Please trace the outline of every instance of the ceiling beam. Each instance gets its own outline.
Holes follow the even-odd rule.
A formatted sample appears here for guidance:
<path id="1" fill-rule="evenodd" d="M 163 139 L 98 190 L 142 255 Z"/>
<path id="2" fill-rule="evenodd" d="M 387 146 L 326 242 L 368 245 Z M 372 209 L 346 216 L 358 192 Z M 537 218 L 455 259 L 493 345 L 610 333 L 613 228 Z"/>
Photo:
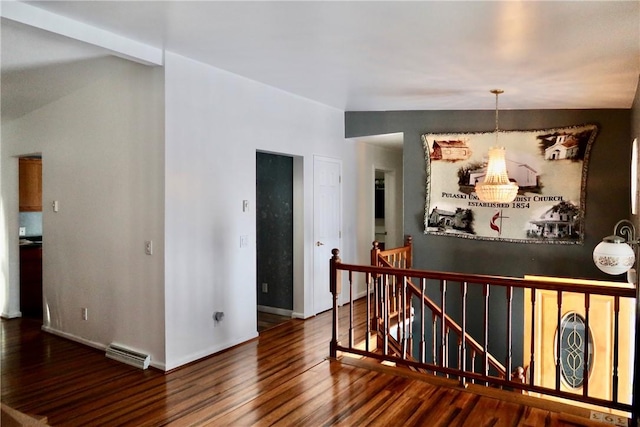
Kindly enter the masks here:
<path id="1" fill-rule="evenodd" d="M 163 49 L 132 40 L 108 31 L 97 28 L 79 21 L 64 17 L 18 1 L 2 1 L 0 5 L 0 15 L 4 18 L 74 39 L 106 49 L 113 55 L 146 65 L 155 66 L 164 65 L 164 54 Z"/>

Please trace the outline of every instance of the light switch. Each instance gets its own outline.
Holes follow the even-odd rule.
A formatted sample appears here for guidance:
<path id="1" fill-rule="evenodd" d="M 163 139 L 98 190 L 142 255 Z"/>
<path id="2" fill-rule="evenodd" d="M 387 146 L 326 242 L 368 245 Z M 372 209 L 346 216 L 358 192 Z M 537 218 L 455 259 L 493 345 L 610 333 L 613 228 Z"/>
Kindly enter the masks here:
<path id="1" fill-rule="evenodd" d="M 249 210 L 249 201 L 247 200 L 243 200 L 242 208 L 243 212 L 248 212 Z"/>
<path id="2" fill-rule="evenodd" d="M 59 210 L 59 201 L 55 200 L 54 202 L 53 200 L 52 207 L 54 212 L 58 212 Z"/>
<path id="3" fill-rule="evenodd" d="M 243 248 L 247 247 L 248 245 L 248 235 L 241 235 L 240 238 L 240 247 Z"/>
<path id="4" fill-rule="evenodd" d="M 19 227 L 19 236 L 26 236 L 26 227 Z"/>

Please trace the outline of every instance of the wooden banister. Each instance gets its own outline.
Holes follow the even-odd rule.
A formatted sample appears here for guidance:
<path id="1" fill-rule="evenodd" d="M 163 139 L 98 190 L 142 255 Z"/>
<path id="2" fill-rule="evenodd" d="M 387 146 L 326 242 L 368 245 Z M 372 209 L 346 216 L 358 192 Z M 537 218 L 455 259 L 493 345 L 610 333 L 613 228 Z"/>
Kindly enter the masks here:
<path id="1" fill-rule="evenodd" d="M 450 316 L 445 313 L 445 323 L 448 328 L 453 331 L 456 335 L 461 336 L 462 334 L 462 328 Z M 495 357 L 488 353 L 488 359 L 491 366 L 498 371 L 499 375 L 506 378 L 506 369 Z M 474 350 L 479 353 L 483 353 L 485 350 L 483 346 L 467 333 L 465 333 L 464 338 L 467 344 Z M 425 295 L 422 299 L 423 302 L 437 317 L 442 318 L 442 312 L 439 306 L 435 304 L 432 300 Z M 420 298 L 420 291 L 413 283 L 409 281 L 413 295 Z"/>
<path id="2" fill-rule="evenodd" d="M 413 264 L 412 242 L 409 237 L 402 248 L 381 250 L 375 241 L 371 251 L 371 265 L 342 264 L 336 249 L 331 260 L 330 286 L 334 297 L 334 329 L 330 348 L 332 357 L 336 357 L 337 351 L 355 354 L 410 367 L 417 370 L 457 378 L 464 387 L 466 381 L 547 395 L 636 414 L 635 402 L 629 403 L 619 400 L 618 392 L 620 339 L 619 312 L 622 298 L 639 307 L 635 287 L 622 283 L 612 286 L 594 282 L 560 279 L 556 281 L 540 280 L 535 277 L 517 278 L 410 269 Z M 573 393 L 561 388 L 556 380 L 555 386 L 528 382 L 536 368 L 536 349 L 532 344 L 526 361 L 513 360 L 512 343 L 515 332 L 512 322 L 514 289 L 531 290 L 532 319 L 535 314 L 533 309 L 540 304 L 535 295 L 539 291 L 553 291 L 557 297 L 558 316 L 556 328 L 560 328 L 560 313 L 563 306 L 563 295 L 582 294 L 585 299 L 584 307 L 587 312 L 585 320 L 587 326 L 595 321 L 589 315 L 592 296 L 611 297 L 614 320 L 611 343 L 613 350 L 612 382 L 615 389 L 612 398 L 594 397 L 589 391 L 596 386 L 587 379 L 580 393 Z M 348 346 L 341 345 L 337 337 L 348 335 L 338 329 L 337 303 L 341 272 L 348 272 L 351 296 L 356 277 L 366 276 L 367 294 L 367 311 L 364 331 L 359 333 L 353 325 L 353 312 L 349 313 L 348 337 L 365 336 L 367 344 L 371 333 L 376 334 L 383 350 L 363 349 L 354 344 L 351 338 Z M 500 288 L 505 294 L 506 313 L 505 336 L 495 335 L 490 339 L 505 343 L 504 358 L 502 362 L 488 352 L 489 332 L 489 292 Z M 482 322 L 483 346 L 467 332 L 467 290 L 473 288 L 481 293 L 485 312 L 472 321 Z M 450 316 L 451 309 L 447 304 L 446 292 L 456 284 L 460 284 L 461 312 L 461 325 Z M 439 284 L 441 302 L 436 302 L 426 295 L 427 286 L 431 281 Z M 420 336 L 415 338 L 409 327 L 415 316 L 420 319 Z M 530 331 L 532 338 L 541 333 L 532 321 Z M 458 362 L 449 362 L 449 353 L 458 351 Z M 420 301 L 419 313 L 411 311 L 411 303 Z M 392 321 L 397 322 L 398 333 L 391 336 Z M 413 356 L 411 349 L 412 344 L 419 350 L 419 356 Z M 511 371 L 511 364 L 526 363 L 526 367 L 518 366 Z M 588 349 L 583 349 L 582 357 L 589 358 Z M 353 310 L 353 300 L 350 304 L 342 309 Z M 635 364 L 640 355 L 636 354 L 630 363 Z M 561 353 L 556 342 L 555 354 Z M 450 332 L 456 334 L 457 340 L 449 336 Z M 432 348 L 428 349 L 427 341 L 431 341 Z M 449 344 L 453 346 L 449 352 L 446 348 Z"/>
<path id="3" fill-rule="evenodd" d="M 411 265 L 412 249 L 412 237 L 408 235 L 405 241 L 405 246 L 382 251 L 378 247 L 378 242 L 374 240 L 372 251 L 372 265 L 380 266 L 388 268 L 395 268 L 387 259 L 392 258 L 399 261 L 400 264 Z M 435 316 L 441 319 L 443 318 L 440 306 L 433 301 L 427 296 L 422 293 L 422 289 L 417 286 L 409 279 L 407 281 L 409 296 L 414 296 L 423 302 Z M 488 354 L 488 364 L 495 369 L 500 377 L 507 378 L 507 369 L 493 355 Z M 458 337 L 462 337 L 462 328 L 458 323 L 445 313 L 444 318 L 444 326 L 455 333 Z M 484 353 L 486 349 L 482 345 L 465 332 L 464 335 L 464 341 L 470 348 L 478 353 Z"/>

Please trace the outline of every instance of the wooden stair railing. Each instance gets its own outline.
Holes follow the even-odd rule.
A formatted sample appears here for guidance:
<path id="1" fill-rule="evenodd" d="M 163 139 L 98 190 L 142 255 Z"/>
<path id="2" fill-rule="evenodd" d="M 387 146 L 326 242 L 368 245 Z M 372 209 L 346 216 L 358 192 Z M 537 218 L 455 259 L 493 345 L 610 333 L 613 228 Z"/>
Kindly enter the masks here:
<path id="1" fill-rule="evenodd" d="M 386 327 L 383 318 L 377 319 L 372 319 L 372 324 L 375 324 L 372 329 L 376 332 L 378 347 L 384 349 L 384 352 L 390 352 L 402 359 L 411 360 L 415 360 L 413 357 L 412 341 L 405 338 L 405 335 L 412 322 L 411 318 L 414 317 L 411 311 L 410 304 L 399 310 L 397 308 L 397 304 L 389 304 L 396 309 L 389 311 Z M 413 366 L 408 366 L 409 369 L 416 370 Z M 409 312 L 409 317 L 403 314 Z"/>
<path id="2" fill-rule="evenodd" d="M 412 367 L 419 370 L 455 378 L 464 387 L 467 381 L 560 398 L 634 414 L 640 413 L 634 396 L 620 386 L 620 375 L 628 375 L 627 371 L 620 372 L 620 341 L 629 339 L 628 335 L 621 335 L 620 306 L 624 304 L 635 308 L 635 322 L 640 325 L 640 296 L 636 296 L 636 287 L 625 284 L 582 283 L 568 279 L 545 280 L 423 270 L 404 267 L 411 265 L 410 248 L 406 250 L 394 250 L 391 262 L 383 256 L 384 262 L 378 261 L 378 251 L 375 255 L 375 265 L 362 265 L 342 263 L 338 249 L 333 249 L 329 266 L 330 270 L 329 283 L 333 301 L 332 322 L 332 336 L 329 350 L 331 358 L 337 358 L 339 353 L 352 354 Z M 524 315 L 535 320 L 539 302 L 536 298 L 537 291 L 555 294 L 556 311 L 560 313 L 563 307 L 563 295 L 583 296 L 585 313 L 585 330 L 589 330 L 590 299 L 597 297 L 609 300 L 612 330 L 603 344 L 612 349 L 612 358 L 607 381 L 612 385 L 611 393 L 590 392 L 596 388 L 590 387 L 589 365 L 585 363 L 582 392 L 576 393 L 563 387 L 561 381 L 561 359 L 555 355 L 555 385 L 535 380 L 542 370 L 540 363 L 541 351 L 532 344 L 526 360 L 528 366 L 510 371 L 514 360 L 513 339 L 516 333 L 513 326 L 513 300 L 514 290 L 530 292 L 531 305 Z M 489 317 L 490 307 L 489 294 L 494 288 L 503 293 L 506 306 L 504 330 L 492 332 L 492 339 L 503 344 L 505 375 L 497 376 L 488 372 L 491 363 L 486 345 L 489 341 Z M 420 315 L 416 312 L 421 331 L 405 328 L 397 345 L 384 333 L 384 338 L 388 345 L 380 355 L 369 339 L 378 333 L 380 315 L 383 320 L 382 332 L 388 331 L 390 307 L 398 307 L 398 320 L 403 323 L 410 315 L 408 301 L 418 295 L 421 302 Z M 467 291 L 482 292 L 484 309 L 481 315 L 473 315 L 482 325 L 485 348 L 467 334 L 467 322 Z M 422 351 L 426 341 L 433 339 L 433 348 L 440 346 L 438 360 L 434 349 L 432 362 L 412 360 L 405 344 L 406 339 L 420 345 Z M 459 325 L 447 315 L 447 288 L 449 284 L 458 284 L 460 288 Z M 449 331 L 460 331 L 458 338 L 459 354 L 457 367 L 447 365 Z M 441 319 L 434 334 L 426 333 L 424 313 L 431 306 L 433 319 Z M 441 305 L 423 297 L 427 289 L 433 289 L 434 282 L 440 286 Z M 542 336 L 544 331 L 532 320 L 527 330 L 532 342 Z M 348 287 L 349 303 L 340 308 L 338 304 L 344 280 Z M 365 285 L 362 303 L 356 305 L 354 297 Z M 474 361 L 480 352 L 482 357 L 482 371 L 477 371 Z M 582 345 L 584 360 L 590 360 L 590 346 Z M 636 365 L 637 353 L 626 362 L 626 369 Z M 558 313 L 555 329 L 560 331 L 562 319 Z M 346 325 L 341 328 L 340 313 L 345 314 Z M 560 339 L 556 341 L 556 354 L 560 354 Z M 635 391 L 636 371 L 631 385 Z M 466 363 L 467 352 L 471 358 L 471 364 Z M 395 291 L 394 300 L 390 298 L 390 290 Z M 501 363 L 494 359 L 496 371 Z M 385 351 L 391 346 L 392 352 Z M 416 286 L 411 280 L 421 285 Z"/>
<path id="3" fill-rule="evenodd" d="M 377 266 L 391 268 L 403 268 L 410 269 L 412 265 L 412 237 L 407 235 L 404 246 L 387 250 L 380 250 L 378 241 L 374 241 L 371 256 L 372 265 Z M 462 328 L 458 323 L 445 313 L 444 317 L 445 331 L 446 336 L 451 330 L 458 338 L 458 354 L 461 354 L 463 348 L 469 348 L 474 359 L 476 354 L 485 354 L 485 348 L 466 332 L 462 338 Z M 424 304 L 432 313 L 434 326 L 437 319 L 443 319 L 441 307 L 423 293 L 424 292 L 409 279 L 406 281 L 407 287 L 407 304 L 410 306 L 411 297 L 414 296 Z M 487 352 L 487 364 L 497 371 L 498 377 L 505 379 L 507 378 L 507 371 L 504 365 L 497 360 L 493 355 Z M 517 372 L 525 368 L 518 367 L 509 375 L 514 379 Z M 380 319 L 374 319 L 378 326 L 381 325 Z M 393 315 L 399 315 L 400 311 L 395 311 Z M 381 301 L 376 296 L 375 301 Z M 420 358 L 424 361 L 424 357 Z"/>

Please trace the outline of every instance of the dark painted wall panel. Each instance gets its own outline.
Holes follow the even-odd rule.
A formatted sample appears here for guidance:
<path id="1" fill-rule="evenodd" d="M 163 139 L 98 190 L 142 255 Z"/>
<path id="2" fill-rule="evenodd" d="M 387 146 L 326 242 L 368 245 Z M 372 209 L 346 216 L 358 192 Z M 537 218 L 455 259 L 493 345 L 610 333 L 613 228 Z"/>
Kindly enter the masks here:
<path id="1" fill-rule="evenodd" d="M 292 310 L 293 306 L 293 163 L 292 157 L 263 153 L 257 153 L 256 162 L 256 204 L 257 248 L 257 293 L 259 305 Z M 262 283 L 268 283 L 268 293 L 262 292 Z"/>
<path id="2" fill-rule="evenodd" d="M 519 277 L 528 274 L 611 280 L 623 280 L 600 272 L 592 263 L 592 250 L 603 237 L 611 234 L 614 224 L 620 219 L 630 217 L 630 184 L 631 110 L 500 110 L 500 130 L 523 130 L 551 128 L 592 123 L 598 125 L 599 132 L 591 151 L 586 193 L 585 224 L 585 241 L 583 245 L 534 244 L 471 240 L 453 237 L 424 235 L 425 181 L 425 155 L 420 138 L 422 134 L 432 132 L 463 132 L 492 131 L 495 127 L 495 111 L 403 111 L 381 112 L 346 112 L 345 117 L 346 138 L 397 132 L 404 132 L 404 233 L 414 236 L 414 268 L 446 271 Z M 490 292 L 491 307 L 490 312 L 491 340 L 489 344 L 490 351 L 501 360 L 506 360 L 506 304 L 503 289 Z M 521 291 L 515 291 L 513 300 L 514 328 L 513 354 L 515 366 L 522 364 L 523 296 Z M 482 292 L 475 289 L 469 292 L 468 319 L 471 335 L 482 341 Z M 460 319 L 459 284 L 451 284 L 447 297 L 448 311 L 455 319 Z M 436 284 L 429 291 L 430 296 L 439 302 L 440 292 Z"/>
<path id="3" fill-rule="evenodd" d="M 396 112 L 346 112 L 346 138 L 394 132 L 404 132 L 404 213 L 405 233 L 414 236 L 416 268 L 521 277 L 525 274 L 534 274 L 589 278 L 612 279 L 597 270 L 591 260 L 591 251 L 602 237 L 611 234 L 611 230 L 617 219 L 629 217 L 630 211 L 629 197 L 630 122 L 630 110 L 551 110 L 529 111 L 500 111 L 500 128 L 504 130 L 526 130 L 594 123 L 599 126 L 599 132 L 592 149 L 588 174 L 585 219 L 585 245 L 563 245 L 508 243 L 469 240 L 445 236 L 424 236 L 425 179 L 425 156 L 420 137 L 425 132 L 456 132 L 493 131 L 495 111 L 418 111 Z"/>

